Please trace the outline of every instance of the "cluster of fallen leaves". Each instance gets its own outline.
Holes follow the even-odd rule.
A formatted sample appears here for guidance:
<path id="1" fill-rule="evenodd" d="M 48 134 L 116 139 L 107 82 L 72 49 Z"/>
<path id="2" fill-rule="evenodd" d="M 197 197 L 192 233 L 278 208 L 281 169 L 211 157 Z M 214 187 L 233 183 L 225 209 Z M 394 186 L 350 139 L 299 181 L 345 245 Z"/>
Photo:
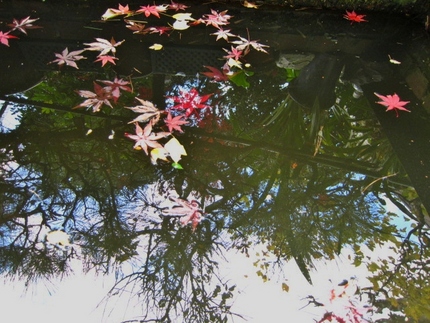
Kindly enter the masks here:
<path id="1" fill-rule="evenodd" d="M 1 44 L 9 47 L 9 39 L 18 39 L 19 37 L 12 34 L 15 32 L 21 33 L 27 35 L 27 30 L 32 29 L 42 28 L 43 27 L 32 24 L 40 18 L 31 19 L 29 15 L 28 17 L 21 19 L 22 20 L 17 19 L 13 19 L 13 22 L 7 25 L 11 29 L 5 32 L 1 31 L 0 32 L 0 42 Z"/>
<path id="2" fill-rule="evenodd" d="M 86 48 L 69 52 L 69 48 L 65 48 L 61 53 L 55 53 L 56 59 L 48 63 L 56 63 L 61 66 L 64 65 L 70 66 L 74 68 L 79 69 L 79 68 L 76 62 L 83 59 L 87 58 L 81 54 L 86 51 L 95 51 L 99 53 L 95 62 L 101 62 L 103 68 L 107 63 L 116 64 L 115 62 L 118 58 L 115 57 L 116 52 L 116 48 L 124 42 L 124 40 L 118 42 L 117 43 L 113 37 L 110 41 L 106 39 L 100 38 L 95 38 L 95 42 L 88 43 L 84 43 L 86 46 Z"/>
<path id="3" fill-rule="evenodd" d="M 151 5 L 141 6 L 136 10 L 131 10 L 129 5 L 124 5 L 119 4 L 118 8 L 108 8 L 101 18 L 107 20 L 123 15 L 127 28 L 135 34 L 143 35 L 156 33 L 160 35 L 170 36 L 173 31 L 183 31 L 193 26 L 202 24 L 216 29 L 211 35 L 216 36 L 216 41 L 225 41 L 227 44 L 225 59 L 225 63 L 221 69 L 211 66 L 205 66 L 209 71 L 201 73 L 216 82 L 227 81 L 232 81 L 241 86 L 246 87 L 250 85 L 245 81 L 246 77 L 254 74 L 250 71 L 243 68 L 248 66 L 243 58 L 253 49 L 265 53 L 268 46 L 262 44 L 255 40 L 251 40 L 249 36 L 245 38 L 238 34 L 233 33 L 231 29 L 227 27 L 230 23 L 231 16 L 226 9 L 220 12 L 212 9 L 210 13 L 202 15 L 200 18 L 193 18 L 191 13 L 183 12 L 178 13 L 178 11 L 185 11 L 189 6 L 171 1 L 171 4 Z M 159 18 L 163 15 L 174 20 L 166 26 L 149 26 L 147 21 L 135 19 L 136 15 L 144 15 L 146 19 L 147 17 Z M 162 50 L 163 46 L 160 44 L 154 44 L 150 48 L 156 50 Z M 251 8 L 257 8 L 252 2 L 246 2 L 246 7 Z"/>
<path id="4" fill-rule="evenodd" d="M 181 158 L 187 154 L 183 146 L 173 134 L 175 132 L 183 132 L 181 126 L 185 125 L 189 122 L 185 119 L 191 116 L 186 114 L 173 116 L 170 110 L 163 111 L 157 108 L 152 102 L 136 97 L 137 105 L 125 108 L 131 110 L 139 115 L 128 123 L 135 125 L 135 133 L 125 133 L 126 137 L 135 141 L 134 149 L 143 150 L 146 155 L 150 156 L 152 164 L 157 164 L 158 159 L 168 162 L 172 162 L 172 166 L 178 169 L 182 169 L 182 166 L 178 163 Z M 107 80 L 99 80 L 93 83 L 93 91 L 87 90 L 78 90 L 75 92 L 85 100 L 73 108 L 86 108 L 91 109 L 93 113 L 99 112 L 104 105 L 113 109 L 121 95 L 122 91 L 133 92 L 130 82 L 120 78 L 115 77 L 113 81 Z M 191 90 L 191 97 L 189 93 L 181 93 L 184 97 L 182 104 L 188 105 L 189 109 L 203 109 L 202 105 L 206 99 L 202 99 L 195 90 Z M 184 107 L 180 104 L 171 108 L 180 110 Z M 160 125 L 161 120 L 165 123 Z M 164 119 L 160 117 L 166 115 Z M 179 96 L 175 99 L 179 100 Z"/>
<path id="5" fill-rule="evenodd" d="M 395 111 L 397 118 L 399 115 L 398 110 L 409 112 L 411 111 L 404 107 L 411 101 L 402 101 L 399 96 L 395 93 L 391 95 L 382 95 L 377 93 L 373 93 L 381 100 L 375 103 L 382 105 L 386 107 L 386 111 Z M 357 14 L 354 10 L 350 12 L 346 11 L 344 18 L 352 22 L 351 24 L 355 22 L 359 23 L 368 21 L 363 18 L 367 15 Z M 400 64 L 402 63 L 388 56 L 390 63 L 395 64 Z"/>

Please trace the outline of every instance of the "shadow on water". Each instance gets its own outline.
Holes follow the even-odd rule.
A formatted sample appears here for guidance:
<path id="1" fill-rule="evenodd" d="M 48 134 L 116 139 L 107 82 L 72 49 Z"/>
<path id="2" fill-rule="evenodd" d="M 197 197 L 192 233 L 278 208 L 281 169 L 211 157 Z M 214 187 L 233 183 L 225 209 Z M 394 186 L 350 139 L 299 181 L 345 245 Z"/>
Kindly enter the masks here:
<path id="1" fill-rule="evenodd" d="M 13 2 L 0 11 L 3 26 L 14 18 L 39 17 L 34 23 L 44 28 L 31 29 L 0 48 L 2 121 L 16 117 L 16 124 L 0 133 L 2 168 L 1 172 L 0 273 L 33 283 L 66 275 L 73 270 L 72 261 L 81 260 L 85 271 L 93 270 L 106 274 L 116 272 L 117 282 L 108 295 L 107 302 L 126 291 L 140 296 L 141 317 L 126 322 L 224 322 L 247 313 L 236 313 L 232 304 L 238 293 L 235 284 L 218 275 L 220 257 L 235 249 L 250 257 L 256 247 L 265 249 L 264 256 L 256 256 L 257 274 L 264 281 L 270 280 L 270 267 L 282 267 L 292 259 L 310 285 L 316 263 L 337 258 L 348 247 L 354 251 L 352 262 L 369 268 L 369 281 L 357 292 L 374 307 L 375 313 L 390 312 L 374 322 L 399 322 L 405 316 L 412 321 L 426 322 L 430 319 L 428 267 L 429 252 L 428 145 L 428 71 L 416 62 L 429 64 L 428 57 L 419 55 L 429 51 L 429 40 L 422 27 L 395 14 L 388 20 L 380 13 L 368 13 L 368 23 L 350 24 L 339 11 L 270 9 L 251 10 L 235 4 L 211 3 L 187 9 L 196 18 L 215 10 L 233 15 L 232 32 L 270 47 L 256 48 L 248 44 L 250 51 L 243 59 L 245 71 L 235 67 L 236 75 L 217 83 L 202 73 L 216 67 L 219 78 L 232 44 L 216 39 L 214 26 L 202 24 L 166 35 L 133 33 L 120 15 L 109 21 L 99 20 L 106 7 Z M 96 38 L 126 40 L 117 48 L 115 65 L 100 66 L 95 53 L 87 51 L 78 68 L 52 63 L 57 52 L 81 50 Z M 399 117 L 377 104 L 374 92 L 386 95 L 396 93 L 409 104 L 410 113 L 400 111 Z M 143 150 L 132 150 L 136 113 L 123 107 L 135 107 L 137 102 L 141 113 L 151 115 L 140 119 L 145 138 Z M 178 101 L 189 118 L 181 133 L 157 122 L 166 118 L 165 110 L 179 117 Z M 172 17 L 155 18 L 139 16 L 130 26 L 168 26 Z M 373 260 L 364 250 L 374 250 L 379 245 L 389 245 L 398 257 Z M 104 86 L 116 78 L 123 80 L 120 95 L 99 100 Z M 162 155 L 161 150 L 172 136 L 182 144 Z M 194 93 L 190 100 L 203 109 L 185 106 L 185 94 Z M 159 51 L 149 49 L 155 42 L 164 45 Z M 160 133 L 170 131 L 175 135 L 156 137 Z M 388 210 L 387 203 L 394 205 L 397 211 Z M 100 101 L 100 111 L 93 106 Z"/>

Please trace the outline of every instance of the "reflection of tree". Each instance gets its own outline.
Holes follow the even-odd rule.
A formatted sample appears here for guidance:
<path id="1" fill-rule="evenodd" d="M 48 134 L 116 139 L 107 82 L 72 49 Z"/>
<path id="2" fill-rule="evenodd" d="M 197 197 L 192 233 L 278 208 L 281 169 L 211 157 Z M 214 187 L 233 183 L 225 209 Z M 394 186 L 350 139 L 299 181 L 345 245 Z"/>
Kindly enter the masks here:
<path id="1" fill-rule="evenodd" d="M 392 216 L 382 211 L 380 201 L 382 193 L 395 194 L 406 181 L 389 145 L 363 107 L 367 102 L 356 103 L 349 100 L 346 88 L 339 87 L 340 102 L 329 111 L 304 110 L 287 97 L 279 97 L 279 87 L 263 74 L 254 84 L 263 84 L 258 97 L 248 91 L 226 87 L 221 95 L 213 95 L 217 113 L 210 133 L 197 129 L 188 129 L 181 139 L 191 157 L 183 161 L 184 171 L 153 167 L 141 152 L 132 152 L 130 143 L 117 135 L 113 141 L 107 139 L 113 128 L 118 135 L 125 131 L 124 123 L 114 118 L 98 118 L 55 111 L 41 114 L 36 108 L 26 108 L 17 129 L 0 135 L 2 164 L 2 203 L 1 234 L 2 272 L 24 276 L 30 280 L 66 272 L 69 260 L 76 258 L 82 259 L 87 270 L 93 268 L 105 273 L 116 270 L 119 279 L 110 296 L 124 296 L 127 291 L 138 294 L 143 301 L 143 320 L 176 321 L 176 313 L 183 313 L 179 319 L 187 322 L 222 321 L 230 311 L 230 300 L 234 287 L 217 276 L 217 264 L 215 259 L 226 245 L 246 251 L 256 243 L 263 243 L 269 252 L 276 256 L 279 263 L 294 259 L 305 277 L 311 282 L 309 271 L 314 260 L 319 258 L 332 259 L 345 245 L 374 244 L 392 240 L 399 233 L 389 222 Z M 192 235 L 189 228 L 180 228 L 174 217 L 160 217 L 163 203 L 171 193 L 185 199 L 194 194 L 203 202 L 206 218 Z M 76 244 L 68 249 L 50 246 L 42 240 L 45 233 L 54 229 L 64 229 Z M 220 116 L 227 116 L 232 127 L 217 131 Z M 215 85 L 200 82 L 200 90 L 213 90 Z M 229 245 L 222 240 L 227 230 L 229 234 Z M 161 183 L 156 191 L 149 189 L 156 183 Z M 41 87 L 42 94 L 54 88 Z M 62 104 L 76 104 L 61 98 Z M 94 129 L 91 135 L 84 135 L 89 128 Z M 34 98 L 43 96 L 35 90 Z M 381 178 L 395 174 L 387 180 Z"/>

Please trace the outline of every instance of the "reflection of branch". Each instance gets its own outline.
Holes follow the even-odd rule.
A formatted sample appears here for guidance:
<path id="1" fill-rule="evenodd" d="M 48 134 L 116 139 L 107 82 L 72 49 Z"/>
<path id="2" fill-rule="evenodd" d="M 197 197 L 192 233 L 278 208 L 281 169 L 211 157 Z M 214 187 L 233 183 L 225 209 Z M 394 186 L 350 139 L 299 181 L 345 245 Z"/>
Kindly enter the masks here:
<path id="1" fill-rule="evenodd" d="M 376 179 L 369 184 L 363 189 L 362 189 L 361 193 L 363 194 L 368 188 L 378 181 L 382 180 L 386 180 L 384 179 L 394 176 L 395 176 L 399 173 L 396 173 L 392 174 L 384 176 L 381 177 Z"/>
<path id="2" fill-rule="evenodd" d="M 261 149 L 270 152 L 289 156 L 308 164 L 318 163 L 324 165 L 359 173 L 365 175 L 376 178 L 382 178 L 384 175 L 380 173 L 381 168 L 374 164 L 353 159 L 337 157 L 336 156 L 322 155 L 313 156 L 313 154 L 289 147 L 284 147 L 265 142 L 259 142 L 243 138 L 220 134 L 208 133 L 203 130 L 195 128 L 189 129 L 189 133 L 202 137 L 205 137 L 228 143 L 229 145 L 233 145 L 250 147 L 254 149 Z M 397 178 L 394 182 L 401 185 L 409 186 L 411 184 L 401 178 Z"/>
<path id="3" fill-rule="evenodd" d="M 107 119 L 114 120 L 122 121 L 126 123 L 130 121 L 128 120 L 130 119 L 115 115 L 107 115 L 100 112 L 95 114 L 90 112 L 86 110 L 72 110 L 70 107 L 61 105 L 48 103 L 20 98 L 12 96 L 0 96 L 0 100 L 7 102 L 10 102 L 18 104 L 24 104 L 42 108 L 45 108 L 59 111 L 68 112 L 94 117 Z"/>

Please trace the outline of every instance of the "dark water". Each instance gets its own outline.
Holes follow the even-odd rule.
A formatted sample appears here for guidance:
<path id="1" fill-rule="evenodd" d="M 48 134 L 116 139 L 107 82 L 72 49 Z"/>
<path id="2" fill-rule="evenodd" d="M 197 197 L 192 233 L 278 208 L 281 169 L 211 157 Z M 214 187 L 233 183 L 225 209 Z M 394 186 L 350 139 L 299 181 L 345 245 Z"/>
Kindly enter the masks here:
<path id="1" fill-rule="evenodd" d="M 344 11 L 298 10 L 271 7 L 254 9 L 232 4 L 210 3 L 185 9 L 194 19 L 187 30 L 171 29 L 165 34 L 141 32 L 144 28 L 176 25 L 171 8 L 158 17 L 118 15 L 104 22 L 100 19 L 108 8 L 118 8 L 118 4 L 88 5 L 29 2 L 1 5 L 2 30 L 20 38 L 6 38 L 10 46 L 0 46 L 2 107 L 1 168 L 0 268 L 4 278 L 3 312 L 8 321 L 22 322 L 30 318 L 47 322 L 103 322 L 250 322 L 324 322 L 341 318 L 348 322 L 413 322 L 426 322 L 430 319 L 428 271 L 429 218 L 426 210 L 428 189 L 427 156 L 428 144 L 426 103 L 429 42 L 422 26 L 411 19 L 366 12 L 367 23 L 351 23 L 343 18 Z M 411 111 L 385 111 L 374 92 L 386 96 L 396 93 Z M 12 20 L 29 17 L 38 19 L 20 33 Z M 230 60 L 231 73 L 222 72 L 233 47 L 242 52 L 238 61 Z M 232 35 L 217 40 L 215 22 Z M 103 47 L 115 63 L 96 61 Z M 75 54 L 60 65 L 64 48 Z M 164 45 L 160 50 L 149 49 L 154 43 Z M 134 12 L 143 4 L 128 4 Z"/>

